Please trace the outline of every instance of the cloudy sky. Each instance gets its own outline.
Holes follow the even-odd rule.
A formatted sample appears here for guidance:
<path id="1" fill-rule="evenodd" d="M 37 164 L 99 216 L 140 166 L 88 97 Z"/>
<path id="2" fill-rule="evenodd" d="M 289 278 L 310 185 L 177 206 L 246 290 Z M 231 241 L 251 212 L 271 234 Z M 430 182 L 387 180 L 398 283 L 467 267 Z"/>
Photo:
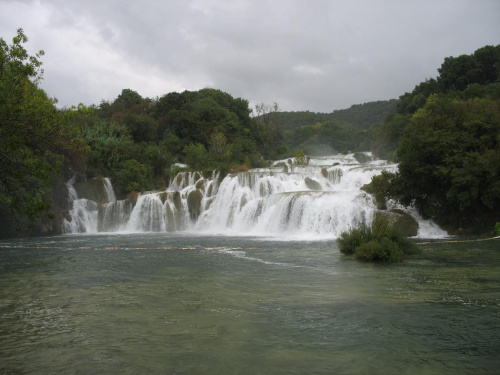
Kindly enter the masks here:
<path id="1" fill-rule="evenodd" d="M 80 0 L 0 0 L 0 37 L 10 43 L 18 28 L 22 27 L 29 39 L 27 49 L 33 54 L 40 49 L 45 50 L 43 88 L 49 95 L 58 99 L 60 106 L 99 104 L 103 100 L 114 100 L 125 87 L 134 90 L 144 97 L 154 98 L 173 91 L 198 90 L 207 87 L 220 89 L 236 97 L 246 98 L 252 104 L 277 102 L 283 110 L 329 112 L 365 102 L 396 98 L 427 78 L 436 77 L 437 71 L 445 57 L 472 53 L 483 45 L 500 45 L 500 0 Z"/>

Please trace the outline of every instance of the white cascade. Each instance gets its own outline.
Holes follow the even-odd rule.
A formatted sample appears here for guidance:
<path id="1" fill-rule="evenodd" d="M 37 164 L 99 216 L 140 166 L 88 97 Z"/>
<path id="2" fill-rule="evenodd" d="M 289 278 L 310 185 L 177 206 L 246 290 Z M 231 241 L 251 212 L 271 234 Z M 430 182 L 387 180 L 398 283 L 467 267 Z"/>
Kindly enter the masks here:
<path id="1" fill-rule="evenodd" d="M 337 238 L 343 232 L 363 222 L 370 224 L 376 211 L 373 197 L 360 189 L 364 185 L 370 183 L 372 177 L 384 171 L 396 172 L 398 165 L 381 160 L 359 163 L 352 154 L 309 159 L 308 165 L 296 165 L 293 158 L 275 162 L 273 167 L 256 169 L 227 175 L 219 184 L 219 174 L 215 173 L 211 176 L 204 176 L 197 172 L 180 172 L 170 183 L 167 190 L 140 194 L 135 202 L 128 200 L 116 200 L 109 178 L 104 180 L 109 202 L 99 206 L 94 202 L 78 199 L 73 186 L 74 178 L 67 183 L 73 205 L 70 215 L 75 219 L 65 223 L 66 232 L 168 232 L 189 230 L 208 233 L 279 237 L 303 239 Z M 410 209 L 410 213 L 420 224 L 419 237 L 443 237 L 447 234 L 430 221 L 425 221 Z"/>
<path id="2" fill-rule="evenodd" d="M 397 165 L 379 161 L 363 164 L 358 163 L 352 155 L 338 157 L 311 159 L 308 166 L 293 165 L 293 159 L 274 163 L 280 165 L 286 164 L 287 173 L 282 172 L 283 166 L 278 168 L 258 169 L 236 175 L 227 176 L 222 183 L 218 193 L 210 209 L 204 212 L 196 225 L 199 230 L 214 232 L 226 232 L 253 235 L 284 235 L 288 238 L 294 237 L 309 238 L 338 237 L 341 232 L 363 222 L 370 223 L 376 208 L 372 197 L 359 189 L 383 170 L 396 170 Z"/>
<path id="3" fill-rule="evenodd" d="M 181 172 L 172 180 L 167 190 L 160 192 L 149 192 L 140 195 L 130 215 L 130 219 L 126 225 L 124 230 L 128 232 L 149 232 L 178 231 L 192 229 L 197 216 L 209 207 L 218 192 L 218 186 L 219 172 L 214 172 L 213 175 L 206 178 L 197 172 Z M 198 213 L 190 212 L 188 201 L 190 194 L 196 191 L 199 192 L 200 200 L 197 209 Z"/>
<path id="4" fill-rule="evenodd" d="M 108 200 L 108 202 L 112 202 L 116 201 L 116 197 L 110 180 L 108 177 L 104 178 L 104 186 L 107 194 Z"/>
<path id="5" fill-rule="evenodd" d="M 98 232 L 117 232 L 126 230 L 127 224 L 130 218 L 131 213 L 133 208 L 132 202 L 128 200 L 116 200 L 108 202 L 102 205 L 99 210 L 98 223 Z"/>
<path id="6" fill-rule="evenodd" d="M 74 187 L 76 176 L 73 176 L 66 184 L 68 191 L 70 208 L 69 213 L 71 220 L 64 219 L 63 224 L 63 231 L 66 233 L 93 233 L 97 232 L 98 206 L 96 202 L 84 198 L 80 199 Z"/>

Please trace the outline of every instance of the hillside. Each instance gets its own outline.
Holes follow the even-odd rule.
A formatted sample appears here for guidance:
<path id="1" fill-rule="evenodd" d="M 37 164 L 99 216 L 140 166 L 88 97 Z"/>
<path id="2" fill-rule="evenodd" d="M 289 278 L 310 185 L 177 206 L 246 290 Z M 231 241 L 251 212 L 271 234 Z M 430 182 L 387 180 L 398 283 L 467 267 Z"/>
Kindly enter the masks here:
<path id="1" fill-rule="evenodd" d="M 387 116 L 396 113 L 398 102 L 395 98 L 390 100 L 370 102 L 362 104 L 353 105 L 346 109 L 336 110 L 331 113 L 319 113 L 307 111 L 287 112 L 280 112 L 277 116 L 277 121 L 279 121 L 284 131 L 289 130 L 294 130 L 302 126 L 313 125 L 330 121 L 336 121 L 346 123 L 359 130 L 366 130 L 373 126 L 381 124 Z"/>

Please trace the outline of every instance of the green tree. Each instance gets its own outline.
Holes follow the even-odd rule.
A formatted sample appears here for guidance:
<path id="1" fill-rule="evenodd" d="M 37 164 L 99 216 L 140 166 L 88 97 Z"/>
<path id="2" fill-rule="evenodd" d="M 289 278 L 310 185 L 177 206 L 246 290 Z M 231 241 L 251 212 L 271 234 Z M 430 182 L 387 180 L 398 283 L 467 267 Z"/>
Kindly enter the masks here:
<path id="1" fill-rule="evenodd" d="M 425 107 L 415 114 L 406 129 L 397 151 L 400 162 L 399 171 L 393 186 L 393 193 L 403 204 L 414 204 L 424 216 L 433 218 L 444 224 L 454 228 L 470 228 L 476 231 L 483 231 L 494 224 L 494 219 L 500 217 L 500 101 L 477 99 L 469 101 L 456 101 L 447 96 L 430 96 Z"/>
<path id="2" fill-rule="evenodd" d="M 90 119 L 82 129 L 83 141 L 89 146 L 88 159 L 88 168 L 87 172 L 91 177 L 95 175 L 110 175 L 113 171 L 118 169 L 119 165 L 124 161 L 132 157 L 135 147 L 129 130 L 125 125 L 114 122 L 109 122 L 98 119 Z"/>
<path id="3" fill-rule="evenodd" d="M 50 190 L 50 177 L 59 172 L 62 161 L 66 159 L 74 163 L 81 162 L 84 149 L 80 141 L 78 124 L 75 120 L 87 111 L 83 106 L 65 111 L 58 111 L 55 106 L 55 99 L 49 99 L 45 92 L 37 87 L 43 73 L 40 58 L 44 53 L 40 51 L 31 57 L 23 46 L 28 40 L 22 29 L 19 29 L 10 46 L 0 37 L 0 203 L 10 209 L 13 214 L 26 215 L 30 223 L 50 208 L 50 202 L 46 200 L 46 193 Z"/>
<path id="4" fill-rule="evenodd" d="M 278 115 L 279 113 L 279 107 L 277 103 L 271 105 L 263 103 L 259 103 L 255 105 L 255 109 L 253 121 L 254 132 L 258 142 L 258 147 L 260 147 L 263 154 L 267 157 L 272 157 L 281 138 L 281 126 Z"/>
<path id="5" fill-rule="evenodd" d="M 140 163 L 134 159 L 130 159 L 123 162 L 120 169 L 116 174 L 117 187 L 120 192 L 124 194 L 136 191 L 143 191 L 151 188 L 152 170 L 150 166 Z"/>
<path id="6" fill-rule="evenodd" d="M 142 114 L 135 114 L 127 113 L 121 118 L 119 122 L 125 125 L 129 130 L 132 137 L 136 143 L 145 142 L 150 142 L 156 140 L 157 134 L 157 125 L 154 119 L 148 115 Z"/>
<path id="7" fill-rule="evenodd" d="M 203 144 L 199 143 L 194 144 L 192 143 L 185 147 L 184 148 L 185 160 L 191 169 L 196 170 L 202 170 L 209 166 L 208 154 Z"/>

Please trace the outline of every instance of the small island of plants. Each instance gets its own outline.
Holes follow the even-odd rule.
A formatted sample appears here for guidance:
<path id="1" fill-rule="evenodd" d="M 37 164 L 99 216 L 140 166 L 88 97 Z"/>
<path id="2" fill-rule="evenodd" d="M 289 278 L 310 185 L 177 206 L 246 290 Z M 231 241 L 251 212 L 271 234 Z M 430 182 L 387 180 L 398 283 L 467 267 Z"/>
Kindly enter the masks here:
<path id="1" fill-rule="evenodd" d="M 387 217 L 380 215 L 376 215 L 371 226 L 363 222 L 358 228 L 353 228 L 341 234 L 338 240 L 339 248 L 340 252 L 346 255 L 352 255 L 357 259 L 362 261 L 385 262 L 397 262 L 401 261 L 404 255 L 408 255 L 415 254 L 419 252 L 417 245 L 411 240 L 405 236 L 403 232 L 393 225 Z"/>

